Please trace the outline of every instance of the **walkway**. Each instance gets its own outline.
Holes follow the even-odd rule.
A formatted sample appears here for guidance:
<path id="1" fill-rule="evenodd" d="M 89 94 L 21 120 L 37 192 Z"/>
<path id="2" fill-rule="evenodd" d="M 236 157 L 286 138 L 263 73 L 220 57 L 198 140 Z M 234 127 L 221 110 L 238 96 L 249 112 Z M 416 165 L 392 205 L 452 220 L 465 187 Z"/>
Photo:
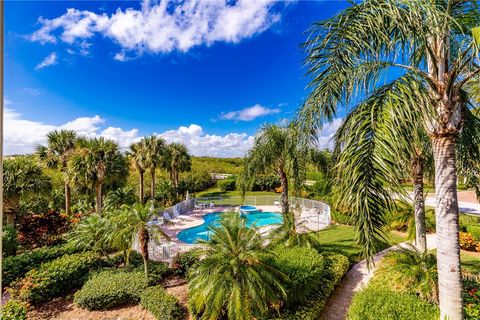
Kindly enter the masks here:
<path id="1" fill-rule="evenodd" d="M 372 277 L 378 263 L 389 251 L 397 249 L 401 247 L 406 247 L 406 243 L 401 243 L 401 244 L 388 248 L 378 253 L 374 257 L 374 266 L 368 271 L 366 260 L 363 260 L 354 265 L 347 273 L 342 280 L 342 282 L 335 289 L 333 293 L 330 297 L 322 313 L 321 319 L 326 320 L 345 320 L 350 305 L 354 294 L 366 286 Z M 427 235 L 427 245 L 428 249 L 436 249 L 436 239 L 434 234 Z"/>

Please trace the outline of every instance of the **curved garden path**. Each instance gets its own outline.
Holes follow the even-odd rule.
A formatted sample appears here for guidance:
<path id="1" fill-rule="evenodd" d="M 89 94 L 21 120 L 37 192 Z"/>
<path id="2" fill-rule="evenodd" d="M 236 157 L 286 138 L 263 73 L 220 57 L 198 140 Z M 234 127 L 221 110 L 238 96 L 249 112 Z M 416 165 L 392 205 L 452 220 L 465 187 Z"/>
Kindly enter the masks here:
<path id="1" fill-rule="evenodd" d="M 389 251 L 401 248 L 407 246 L 407 242 L 405 242 L 381 251 L 374 256 L 374 266 L 368 271 L 366 260 L 363 260 L 354 265 L 347 273 L 329 298 L 320 318 L 324 320 L 345 320 L 350 305 L 354 294 L 366 286 L 372 277 L 378 263 Z M 436 241 L 435 234 L 429 234 L 427 237 L 427 245 L 428 249 L 436 249 Z"/>

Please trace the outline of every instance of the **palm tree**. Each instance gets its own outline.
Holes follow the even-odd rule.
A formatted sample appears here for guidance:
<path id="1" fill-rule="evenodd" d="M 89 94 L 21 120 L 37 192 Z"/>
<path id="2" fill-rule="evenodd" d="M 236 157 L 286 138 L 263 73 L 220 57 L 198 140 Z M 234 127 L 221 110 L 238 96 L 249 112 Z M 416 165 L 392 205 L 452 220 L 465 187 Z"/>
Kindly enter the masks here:
<path id="1" fill-rule="evenodd" d="M 129 187 L 125 187 L 121 188 L 117 188 L 108 192 L 105 197 L 103 205 L 103 209 L 106 211 L 112 211 L 118 209 L 124 205 L 131 205 L 135 203 L 136 199 L 135 194 L 133 189 Z"/>
<path id="2" fill-rule="evenodd" d="M 36 151 L 40 159 L 49 167 L 58 169 L 63 173 L 64 177 L 65 199 L 65 210 L 67 214 L 71 214 L 71 190 L 67 174 L 66 175 L 68 158 L 73 152 L 76 146 L 77 136 L 76 132 L 71 130 L 56 130 L 47 134 L 47 146 L 38 146 Z"/>
<path id="3" fill-rule="evenodd" d="M 151 177 L 150 197 L 151 201 L 154 201 L 155 197 L 156 170 L 161 164 L 163 160 L 165 153 L 165 147 L 166 143 L 164 139 L 154 135 L 148 137 L 144 137 L 140 142 L 140 147 L 144 155 L 143 159 L 145 168 L 149 168 Z"/>
<path id="4" fill-rule="evenodd" d="M 405 74 L 412 77 L 425 94 L 428 103 L 415 104 L 415 112 L 419 115 L 421 124 L 431 140 L 435 166 L 437 244 L 440 249 L 437 255 L 438 264 L 440 309 L 442 318 L 462 319 L 461 281 L 459 239 L 456 158 L 455 153 L 456 145 L 468 111 L 468 96 L 463 87 L 480 72 L 476 62 L 478 49 L 476 40 L 480 31 L 476 26 L 479 13 L 476 1 L 441 0 L 437 1 L 381 0 L 366 0 L 342 11 L 330 19 L 317 23 L 311 28 L 309 38 L 306 44 L 308 73 L 311 77 L 311 90 L 308 100 L 299 112 L 303 123 L 317 127 L 323 122 L 330 121 L 335 117 L 339 105 L 351 105 L 359 95 L 369 97 L 379 94 L 378 82 L 383 80 L 395 85 Z M 356 208 L 363 207 L 357 214 L 364 214 L 365 222 L 359 227 L 367 237 L 381 237 L 381 233 L 375 231 L 382 226 L 381 211 L 367 209 L 371 204 L 363 198 L 351 197 L 352 201 L 358 200 Z M 364 182 L 363 196 L 367 195 L 369 200 L 373 195 L 373 190 L 382 189 L 367 178 Z M 380 165 L 378 159 L 370 159 L 370 165 Z M 382 77 L 390 70 L 389 77 Z M 386 194 L 381 193 L 377 195 L 381 198 Z"/>
<path id="5" fill-rule="evenodd" d="M 256 137 L 253 147 L 249 152 L 245 160 L 245 166 L 244 171 L 245 179 L 251 183 L 256 175 L 260 173 L 271 172 L 278 175 L 280 179 L 282 190 L 282 213 L 285 215 L 290 211 L 288 193 L 289 185 L 289 179 L 293 180 L 294 191 L 298 192 L 300 189 L 305 176 L 305 167 L 308 160 L 308 156 L 309 148 L 305 141 L 297 130 L 295 126 L 290 124 L 285 126 L 277 125 L 264 125 Z M 247 184 L 242 188 L 245 190 Z"/>
<path id="6" fill-rule="evenodd" d="M 255 228 L 247 228 L 244 219 L 237 213 L 227 213 L 215 228 L 211 229 L 210 239 L 206 244 L 206 248 L 197 253 L 204 258 L 193 271 L 189 287 L 191 297 L 190 301 L 196 312 L 201 315 L 201 319 L 221 319 L 226 318 L 234 320 L 253 319 L 254 311 L 261 315 L 265 314 L 271 305 L 278 305 L 281 300 L 287 296 L 283 284 L 285 280 L 285 275 L 268 265 L 266 261 L 271 254 L 263 245 L 264 240 Z"/>
<path id="7" fill-rule="evenodd" d="M 107 252 L 109 248 L 109 246 L 106 235 L 111 229 L 111 222 L 106 218 L 94 213 L 81 220 L 67 235 L 67 243 L 72 247 L 83 250 L 91 250 L 101 252 L 106 256 L 108 256 Z"/>
<path id="8" fill-rule="evenodd" d="M 134 168 L 138 171 L 139 175 L 139 199 L 140 203 L 144 203 L 144 184 L 145 162 L 145 152 L 142 148 L 142 144 L 139 142 L 130 145 L 130 149 L 127 153 L 130 161 Z"/>
<path id="9" fill-rule="evenodd" d="M 36 192 L 47 192 L 51 187 L 50 179 L 42 172 L 42 168 L 34 162 L 27 158 L 23 157 L 16 157 L 12 159 L 5 159 L 3 163 L 4 206 L 8 225 L 14 226 L 17 212 L 19 207 L 19 203 L 22 196 L 26 196 Z"/>
<path id="10" fill-rule="evenodd" d="M 148 277 L 148 263 L 149 259 L 148 244 L 152 238 L 158 241 L 162 238 L 170 240 L 169 236 L 162 231 L 159 227 L 148 223 L 156 213 L 152 209 L 152 203 L 144 204 L 138 203 L 130 206 L 126 205 L 119 209 L 110 213 L 108 217 L 112 225 L 109 235 L 109 243 L 116 247 L 126 246 L 127 248 L 131 248 L 136 238 L 139 242 L 140 249 L 144 264 L 145 277 Z M 126 262 L 128 264 L 128 258 Z"/>
<path id="11" fill-rule="evenodd" d="M 95 190 L 95 196 L 96 212 L 100 215 L 102 211 L 102 187 L 107 182 L 111 182 L 122 179 L 126 176 L 126 164 L 125 159 L 119 150 L 118 146 L 115 142 L 102 138 L 80 139 L 77 143 L 78 147 L 74 154 L 70 157 L 68 164 L 68 175 L 72 181 L 80 186 L 88 187 Z"/>
<path id="12" fill-rule="evenodd" d="M 185 145 L 178 143 L 172 143 L 167 146 L 166 151 L 163 167 L 169 172 L 170 178 L 176 190 L 178 196 L 179 180 L 179 173 L 189 171 L 191 170 L 191 158 Z"/>

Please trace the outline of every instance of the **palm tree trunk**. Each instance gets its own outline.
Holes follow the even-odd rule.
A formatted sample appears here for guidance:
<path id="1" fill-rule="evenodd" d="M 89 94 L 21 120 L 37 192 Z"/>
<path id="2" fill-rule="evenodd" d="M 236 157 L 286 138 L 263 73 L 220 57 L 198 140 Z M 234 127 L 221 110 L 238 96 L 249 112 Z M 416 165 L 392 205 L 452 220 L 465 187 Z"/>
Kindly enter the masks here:
<path id="1" fill-rule="evenodd" d="M 102 214 L 102 184 L 97 182 L 95 190 L 96 192 L 96 213 L 100 215 Z"/>
<path id="2" fill-rule="evenodd" d="M 71 189 L 68 183 L 69 182 L 65 182 L 65 209 L 67 214 L 71 214 Z"/>
<path id="3" fill-rule="evenodd" d="M 148 251 L 149 235 L 148 231 L 144 228 L 142 228 L 139 233 L 139 237 L 141 252 L 144 264 L 144 268 L 145 276 L 148 277 L 148 265 L 149 255 Z"/>
<path id="4" fill-rule="evenodd" d="M 416 232 L 415 242 L 417 247 L 420 252 L 425 252 L 427 248 L 426 235 L 425 207 L 425 201 L 423 191 L 424 184 L 423 183 L 424 163 L 423 158 L 419 157 L 415 157 L 412 161 L 413 187 L 414 212 Z"/>
<path id="5" fill-rule="evenodd" d="M 284 171 L 280 170 L 279 169 L 280 181 L 281 179 L 282 195 L 281 194 L 282 202 L 282 214 L 285 214 L 289 212 L 289 208 L 288 191 L 288 180 L 286 175 Z"/>
<path id="6" fill-rule="evenodd" d="M 151 201 L 154 201 L 155 197 L 155 167 L 150 168 L 151 180 L 150 193 Z"/>
<path id="7" fill-rule="evenodd" d="M 462 287 L 460 263 L 459 230 L 459 213 L 456 184 L 457 183 L 456 168 L 455 143 L 454 138 L 449 136 L 433 137 L 433 149 L 435 164 L 436 211 L 437 262 L 438 270 L 439 292 L 439 300 L 441 315 L 441 319 L 459 320 L 463 319 L 462 300 Z"/>
<path id="8" fill-rule="evenodd" d="M 140 203 L 144 204 L 144 171 L 139 171 L 139 199 Z"/>

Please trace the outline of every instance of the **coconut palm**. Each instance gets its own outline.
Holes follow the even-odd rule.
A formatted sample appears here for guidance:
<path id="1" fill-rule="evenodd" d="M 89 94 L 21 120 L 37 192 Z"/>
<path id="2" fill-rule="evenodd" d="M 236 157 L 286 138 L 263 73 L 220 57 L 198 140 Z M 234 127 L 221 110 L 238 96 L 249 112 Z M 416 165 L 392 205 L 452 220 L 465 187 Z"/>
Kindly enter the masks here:
<path id="1" fill-rule="evenodd" d="M 95 190 L 95 196 L 96 212 L 100 215 L 102 211 L 102 192 L 103 185 L 107 182 L 112 182 L 123 179 L 126 175 L 126 160 L 120 152 L 118 145 L 113 141 L 100 137 L 102 138 L 82 139 L 77 142 L 78 147 L 74 154 L 73 153 L 68 162 L 68 175 L 71 181 L 80 186 L 87 187 Z"/>
<path id="2" fill-rule="evenodd" d="M 131 164 L 138 172 L 139 176 L 139 200 L 142 204 L 144 201 L 144 184 L 145 162 L 145 153 L 140 142 L 130 144 L 129 150 L 127 154 Z"/>
<path id="3" fill-rule="evenodd" d="M 170 178 L 178 194 L 179 182 L 179 173 L 189 171 L 191 170 L 191 158 L 185 145 L 178 143 L 172 143 L 167 146 L 166 150 L 165 157 L 163 164 L 164 169 L 169 172 Z"/>
<path id="4" fill-rule="evenodd" d="M 144 265 L 145 276 L 148 277 L 148 263 L 149 259 L 148 244 L 151 239 L 158 241 L 162 238 L 169 240 L 171 239 L 156 225 L 149 224 L 155 213 L 152 209 L 152 203 L 142 204 L 138 203 L 130 206 L 125 205 L 118 210 L 110 212 L 107 218 L 111 221 L 111 226 L 108 237 L 109 243 L 115 247 L 124 247 L 124 250 L 131 250 L 125 248 L 131 248 L 136 238 L 139 243 L 140 251 L 143 259 Z"/>
<path id="5" fill-rule="evenodd" d="M 285 280 L 285 275 L 270 266 L 266 262 L 271 253 L 263 246 L 264 241 L 255 228 L 247 228 L 244 219 L 237 213 L 227 213 L 217 226 L 211 229 L 210 239 L 206 244 L 206 248 L 197 253 L 204 258 L 193 270 L 189 284 L 190 302 L 197 314 L 203 319 L 230 319 L 234 320 L 253 319 L 254 315 L 265 314 L 271 305 L 278 305 L 281 300 L 287 296 L 283 284 Z"/>
<path id="6" fill-rule="evenodd" d="M 282 214 L 287 214 L 290 210 L 288 194 L 289 192 L 289 180 L 293 180 L 293 186 L 296 193 L 300 191 L 303 182 L 305 178 L 305 169 L 308 159 L 309 148 L 294 125 L 273 125 L 269 124 L 263 126 L 257 135 L 252 149 L 248 153 L 245 160 L 244 175 L 246 180 L 251 183 L 257 174 L 268 172 L 278 175 L 280 179 L 282 191 Z M 248 183 L 245 183 L 243 189 L 244 191 Z"/>
<path id="7" fill-rule="evenodd" d="M 144 156 L 143 158 L 144 168 L 148 168 L 150 172 L 151 177 L 150 198 L 153 201 L 155 197 L 156 171 L 156 170 L 162 163 L 164 158 L 165 152 L 165 147 L 166 143 L 164 139 L 154 135 L 148 137 L 144 137 L 140 142 L 140 147 Z"/>
<path id="8" fill-rule="evenodd" d="M 56 168 L 62 172 L 64 177 L 65 201 L 65 210 L 67 214 L 71 214 L 71 189 L 68 177 L 66 173 L 67 169 L 67 164 L 69 156 L 72 154 L 76 146 L 77 136 L 76 132 L 71 130 L 55 130 L 47 134 L 47 146 L 38 146 L 36 149 L 37 154 L 42 161 L 49 167 Z"/>
<path id="9" fill-rule="evenodd" d="M 410 75 L 423 90 L 429 103 L 414 105 L 421 122 L 412 125 L 422 125 L 431 140 L 435 166 L 437 245 L 442 249 L 437 253 L 438 265 L 440 310 L 442 318 L 462 319 L 461 279 L 459 245 L 458 204 L 456 185 L 457 175 L 455 148 L 468 111 L 468 96 L 462 88 L 480 72 L 476 59 L 478 51 L 476 39 L 480 31 L 476 26 L 479 14 L 476 1 L 441 0 L 437 1 L 423 0 L 419 1 L 403 0 L 366 0 L 342 11 L 330 19 L 317 23 L 312 27 L 306 45 L 307 57 L 306 62 L 311 81 L 309 98 L 300 112 L 302 123 L 316 127 L 334 118 L 340 105 L 349 106 L 357 101 L 356 97 L 369 97 L 379 94 L 378 82 L 385 81 L 395 85 L 405 74 Z M 357 225 L 363 232 L 364 238 L 373 237 L 381 238 L 381 233 L 376 232 L 383 224 L 381 210 L 375 210 L 375 201 L 368 201 L 381 187 L 366 176 L 362 183 L 364 188 L 349 199 L 355 204 L 358 216 L 363 215 L 365 223 Z M 382 159 L 369 159 L 370 166 L 381 165 Z M 381 198 L 386 195 L 381 191 L 377 196 Z M 388 71 L 392 71 L 388 77 L 384 77 Z"/>
<path id="10" fill-rule="evenodd" d="M 11 159 L 5 159 L 3 163 L 3 183 L 4 193 L 3 197 L 5 211 L 8 225 L 14 225 L 16 217 L 19 207 L 19 203 L 22 196 L 26 196 L 36 192 L 46 192 L 51 188 L 51 184 L 49 178 L 43 174 L 42 169 L 39 165 L 27 158 L 23 157 L 18 157 Z"/>

